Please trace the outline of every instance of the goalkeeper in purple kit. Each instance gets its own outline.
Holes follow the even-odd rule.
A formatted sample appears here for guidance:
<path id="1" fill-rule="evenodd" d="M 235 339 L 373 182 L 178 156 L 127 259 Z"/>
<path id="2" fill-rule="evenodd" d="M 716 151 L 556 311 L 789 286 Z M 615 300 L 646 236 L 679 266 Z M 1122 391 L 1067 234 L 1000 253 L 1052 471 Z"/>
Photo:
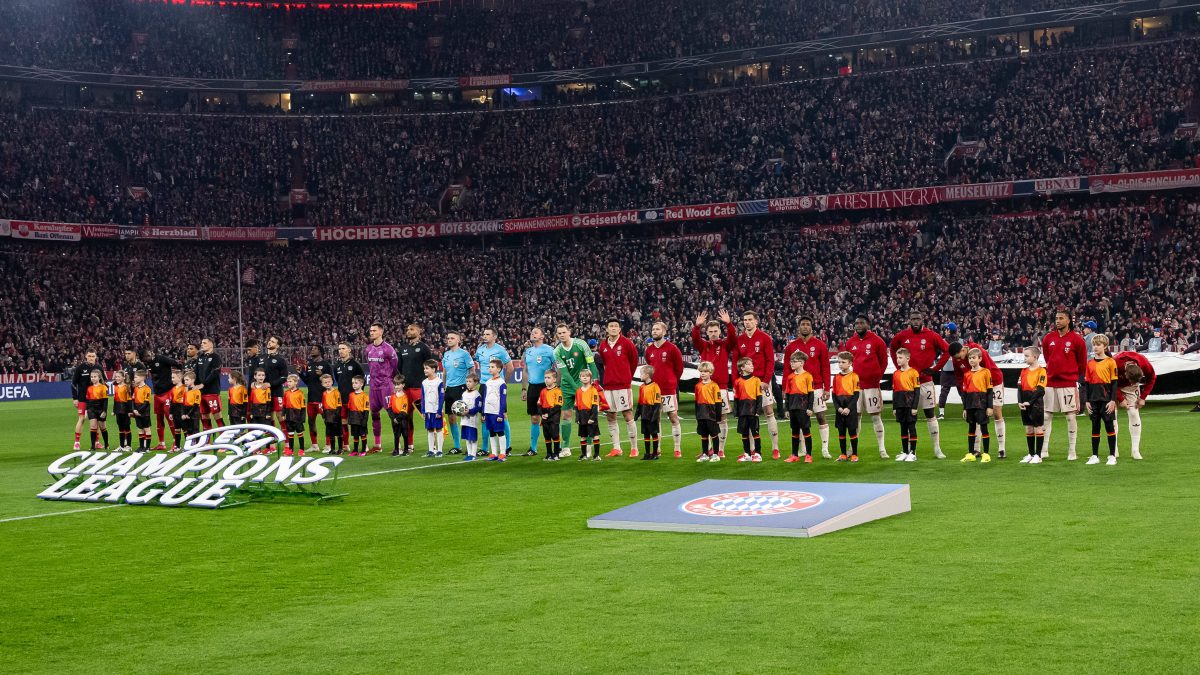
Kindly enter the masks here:
<path id="1" fill-rule="evenodd" d="M 381 448 L 382 419 L 381 411 L 387 408 L 392 391 L 392 383 L 398 367 L 398 357 L 394 348 L 383 339 L 384 330 L 381 324 L 373 323 L 369 329 L 370 342 L 364 349 L 364 356 L 368 364 L 369 382 L 369 401 L 374 439 L 373 452 L 379 452 Z"/>

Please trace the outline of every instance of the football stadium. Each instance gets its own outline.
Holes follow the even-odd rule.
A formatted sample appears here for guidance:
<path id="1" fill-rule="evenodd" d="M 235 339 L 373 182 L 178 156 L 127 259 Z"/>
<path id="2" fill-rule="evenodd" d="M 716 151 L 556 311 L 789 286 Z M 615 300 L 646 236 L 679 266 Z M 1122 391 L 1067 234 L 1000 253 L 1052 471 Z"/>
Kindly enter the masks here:
<path id="1" fill-rule="evenodd" d="M 1195 673 L 1200 659 L 1200 458 L 1200 2 L 1147 0 L 6 0 L 0 4 L 0 552 L 0 670 L 6 673 L 1077 672 Z"/>

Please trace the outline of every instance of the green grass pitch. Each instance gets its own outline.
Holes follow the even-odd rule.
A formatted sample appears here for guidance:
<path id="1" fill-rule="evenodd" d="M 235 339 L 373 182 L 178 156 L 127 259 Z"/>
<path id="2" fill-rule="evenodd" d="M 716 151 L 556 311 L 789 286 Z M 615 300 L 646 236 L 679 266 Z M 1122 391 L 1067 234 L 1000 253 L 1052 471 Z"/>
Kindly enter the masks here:
<path id="1" fill-rule="evenodd" d="M 1025 446 L 1015 407 L 1009 405 L 1009 460 L 986 465 L 958 463 L 966 442 L 962 421 L 942 423 L 946 461 L 933 461 L 926 437 L 915 465 L 879 460 L 868 430 L 861 464 L 695 464 L 698 438 L 687 434 L 685 460 L 545 463 L 518 456 L 505 464 L 381 456 L 346 459 L 341 476 L 411 468 L 341 481 L 350 497 L 328 506 L 254 504 L 221 511 L 126 506 L 28 519 L 90 507 L 34 498 L 47 481 L 46 466 L 68 449 L 74 412 L 67 401 L 0 404 L 0 616 L 0 672 L 326 672 L 928 672 L 1193 672 L 1200 661 L 1200 465 L 1196 443 L 1199 418 L 1183 403 L 1146 407 L 1142 463 L 1128 460 L 1126 436 L 1117 467 L 1065 462 L 1065 421 L 1056 423 L 1050 464 L 1017 465 Z M 708 477 L 911 483 L 913 512 L 813 539 L 588 530 L 587 518 Z M 519 411 L 513 425 L 515 448 L 527 448 L 527 422 Z M 897 425 L 888 424 L 889 449 L 897 448 Z M 1081 455 L 1088 449 L 1088 433 L 1080 433 Z"/>

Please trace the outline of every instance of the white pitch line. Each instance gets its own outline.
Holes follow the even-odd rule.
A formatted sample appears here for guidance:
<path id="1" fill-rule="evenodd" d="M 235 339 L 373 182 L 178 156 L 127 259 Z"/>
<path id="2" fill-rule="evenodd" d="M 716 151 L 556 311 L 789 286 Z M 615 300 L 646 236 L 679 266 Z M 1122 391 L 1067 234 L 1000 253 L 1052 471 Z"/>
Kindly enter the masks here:
<path id="1" fill-rule="evenodd" d="M 0 519 L 0 523 L 17 521 L 56 516 L 115 508 L 126 504 L 114 504 L 109 505 L 78 509 L 69 511 L 62 511 Z"/>
<path id="2" fill-rule="evenodd" d="M 338 480 L 343 480 L 352 478 L 372 476 L 402 472 L 444 467 L 470 464 L 474 463 L 461 461 L 412 467 L 390 469 L 344 476 L 340 476 Z M 475 460 L 478 461 L 487 461 L 485 460 Z"/>

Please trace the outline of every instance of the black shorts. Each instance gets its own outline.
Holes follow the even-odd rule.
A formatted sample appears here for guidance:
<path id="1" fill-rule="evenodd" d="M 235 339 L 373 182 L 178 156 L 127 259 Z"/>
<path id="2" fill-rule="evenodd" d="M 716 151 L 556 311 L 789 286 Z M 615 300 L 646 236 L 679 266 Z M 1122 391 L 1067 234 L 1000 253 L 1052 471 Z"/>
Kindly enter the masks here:
<path id="1" fill-rule="evenodd" d="M 365 426 L 367 422 L 367 418 L 368 414 L 367 411 L 356 411 L 350 410 L 347 414 L 347 422 L 352 426 Z"/>
<path id="2" fill-rule="evenodd" d="M 459 386 L 446 387 L 444 398 L 444 414 L 451 414 L 451 408 L 453 404 L 461 399 L 466 390 L 466 385 L 457 385 Z"/>
<path id="3" fill-rule="evenodd" d="M 1039 427 L 1044 426 L 1044 419 L 1045 415 L 1043 406 L 1031 406 L 1020 411 L 1022 423 L 1026 426 Z"/>
<path id="4" fill-rule="evenodd" d="M 553 424 L 543 424 L 543 428 L 542 435 L 545 440 L 556 441 L 561 440 L 561 432 L 559 424 L 556 422 Z"/>
<path id="5" fill-rule="evenodd" d="M 659 418 L 652 419 L 640 419 L 640 429 L 643 437 L 655 437 L 659 435 L 661 427 Z"/>
<path id="6" fill-rule="evenodd" d="M 595 421 L 585 421 L 578 424 L 578 434 L 581 439 L 588 438 L 596 438 L 600 436 L 599 424 Z"/>
<path id="7" fill-rule="evenodd" d="M 966 421 L 969 423 L 974 423 L 981 427 L 985 428 L 988 423 L 989 417 L 986 412 L 986 408 L 979 408 L 973 407 L 965 410 L 966 416 Z"/>
<path id="8" fill-rule="evenodd" d="M 759 433 L 759 417 L 756 415 L 752 416 L 738 416 L 737 432 L 741 435 L 751 435 Z"/>
<path id="9" fill-rule="evenodd" d="M 133 418 L 138 429 L 149 429 L 151 426 L 151 420 L 150 416 L 146 415 Z"/>
<path id="10" fill-rule="evenodd" d="M 287 425 L 289 430 L 293 429 L 303 430 L 306 417 L 306 409 L 302 408 L 285 408 L 282 416 Z"/>
<path id="11" fill-rule="evenodd" d="M 527 389 L 526 412 L 531 416 L 540 415 L 539 401 L 541 392 L 545 389 L 545 384 L 529 384 Z"/>
<path id="12" fill-rule="evenodd" d="M 105 421 L 109 415 L 105 406 L 95 406 L 88 404 L 86 411 L 88 420 Z"/>
<path id="13" fill-rule="evenodd" d="M 720 431 L 719 422 L 715 420 L 704 419 L 706 420 L 697 420 L 697 434 L 702 437 L 714 437 L 719 435 Z"/>
<path id="14" fill-rule="evenodd" d="M 411 418 L 405 413 L 398 413 L 388 410 L 388 416 L 393 427 L 398 427 L 406 434 L 411 425 Z"/>

